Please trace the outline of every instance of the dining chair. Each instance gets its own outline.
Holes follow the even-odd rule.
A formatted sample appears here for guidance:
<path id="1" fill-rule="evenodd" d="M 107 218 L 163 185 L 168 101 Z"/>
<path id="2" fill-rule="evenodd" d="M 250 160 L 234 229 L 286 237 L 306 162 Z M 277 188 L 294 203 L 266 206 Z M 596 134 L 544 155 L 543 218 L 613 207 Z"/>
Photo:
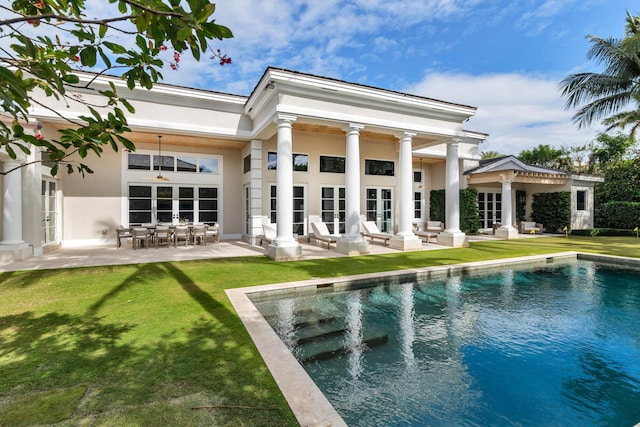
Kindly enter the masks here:
<path id="1" fill-rule="evenodd" d="M 174 243 L 174 247 L 178 247 L 177 246 L 180 240 L 184 240 L 186 245 L 191 245 L 191 231 L 189 226 L 180 225 L 175 227 L 173 235 Z"/>
<path id="2" fill-rule="evenodd" d="M 136 247 L 137 246 L 142 248 L 143 244 L 146 249 L 149 245 L 149 241 L 151 237 L 149 230 L 145 227 L 134 227 L 131 232 L 132 234 L 132 246 L 135 251 Z"/>
<path id="3" fill-rule="evenodd" d="M 155 247 L 157 248 L 161 245 L 165 245 L 169 248 L 171 241 L 172 237 L 172 233 L 171 229 L 167 226 L 157 226 L 155 229 Z"/>

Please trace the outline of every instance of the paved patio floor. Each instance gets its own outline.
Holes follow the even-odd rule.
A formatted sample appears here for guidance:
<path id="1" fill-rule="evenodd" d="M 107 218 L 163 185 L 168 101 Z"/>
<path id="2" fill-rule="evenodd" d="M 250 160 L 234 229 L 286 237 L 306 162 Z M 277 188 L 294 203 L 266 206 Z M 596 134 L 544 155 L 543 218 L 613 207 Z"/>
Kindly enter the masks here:
<path id="1" fill-rule="evenodd" d="M 76 248 L 67 248 L 63 247 L 48 251 L 42 256 L 0 265 L 0 272 L 27 270 L 82 267 L 104 265 L 114 265 L 189 260 L 251 256 L 265 256 L 265 248 L 248 244 L 242 241 L 232 240 L 224 240 L 217 243 L 209 243 L 205 246 L 187 246 L 151 248 L 133 250 L 130 243 L 119 248 L 112 245 Z M 327 250 L 325 246 L 320 246 L 302 243 L 302 259 L 314 259 L 346 256 L 332 249 Z M 371 242 L 369 246 L 371 254 L 393 253 L 398 251 L 376 242 Z M 447 249 L 448 247 L 439 245 L 435 243 L 423 243 L 422 250 L 428 250 Z M 496 240 L 494 236 L 487 235 L 469 236 L 469 241 L 488 240 Z"/>

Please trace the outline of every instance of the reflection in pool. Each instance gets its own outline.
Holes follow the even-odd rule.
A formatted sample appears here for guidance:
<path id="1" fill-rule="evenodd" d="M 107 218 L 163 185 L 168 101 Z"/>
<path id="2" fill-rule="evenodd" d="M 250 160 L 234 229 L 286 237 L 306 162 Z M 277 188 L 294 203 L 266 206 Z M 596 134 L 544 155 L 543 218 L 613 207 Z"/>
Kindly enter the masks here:
<path id="1" fill-rule="evenodd" d="M 595 425 L 632 426 L 640 421 L 640 276 L 637 270 L 584 261 L 577 261 L 527 269 L 502 270 L 419 283 L 386 284 L 343 291 L 329 289 L 313 294 L 252 298 L 253 302 L 302 364 L 349 426 L 426 425 Z"/>

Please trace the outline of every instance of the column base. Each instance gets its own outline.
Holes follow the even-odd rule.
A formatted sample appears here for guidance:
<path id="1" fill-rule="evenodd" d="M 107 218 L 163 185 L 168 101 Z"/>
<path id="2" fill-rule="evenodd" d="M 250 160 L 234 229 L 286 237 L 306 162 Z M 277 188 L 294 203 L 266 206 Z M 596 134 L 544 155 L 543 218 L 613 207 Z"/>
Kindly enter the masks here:
<path id="1" fill-rule="evenodd" d="M 511 226 L 502 226 L 498 228 L 495 231 L 494 235 L 499 238 L 506 239 L 514 239 L 519 237 L 518 234 L 518 230 Z"/>
<path id="2" fill-rule="evenodd" d="M 370 253 L 369 246 L 368 242 L 362 237 L 341 237 L 337 239 L 336 246 L 337 252 L 350 256 L 364 255 Z"/>
<path id="3" fill-rule="evenodd" d="M 14 261 L 22 261 L 32 257 L 33 255 L 33 251 L 31 247 L 25 242 L 19 243 L 8 243 L 0 242 L 0 264 L 13 262 Z"/>
<path id="4" fill-rule="evenodd" d="M 302 254 L 302 247 L 296 241 L 292 242 L 278 242 L 274 241 L 267 247 L 266 254 L 268 257 L 276 261 L 288 261 L 297 260 L 301 258 Z"/>
<path id="5" fill-rule="evenodd" d="M 466 234 L 460 231 L 451 232 L 446 230 L 438 234 L 438 243 L 445 246 L 456 247 L 469 247 L 468 239 Z"/>
<path id="6" fill-rule="evenodd" d="M 402 235 L 394 235 L 390 240 L 389 245 L 391 248 L 400 250 L 405 251 L 411 251 L 418 250 L 422 249 L 422 240 L 414 235 L 400 236 Z"/>

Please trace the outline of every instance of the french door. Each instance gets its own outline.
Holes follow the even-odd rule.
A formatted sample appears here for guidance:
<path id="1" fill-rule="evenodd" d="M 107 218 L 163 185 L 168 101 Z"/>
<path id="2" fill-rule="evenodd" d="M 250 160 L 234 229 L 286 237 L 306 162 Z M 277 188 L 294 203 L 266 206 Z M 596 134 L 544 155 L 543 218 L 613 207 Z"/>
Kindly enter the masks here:
<path id="1" fill-rule="evenodd" d="M 502 194 L 499 192 L 494 193 L 492 192 L 478 192 L 478 205 L 480 222 L 479 225 L 481 229 L 491 229 L 495 223 L 501 223 L 502 204 L 501 199 Z"/>
<path id="2" fill-rule="evenodd" d="M 43 179 L 41 187 L 42 224 L 41 228 L 42 244 L 45 245 L 57 242 L 57 224 L 58 220 L 57 199 L 57 184 L 54 180 Z"/>
<path id="3" fill-rule="evenodd" d="M 144 185 L 130 184 L 129 189 L 129 224 L 156 223 L 165 223 L 176 224 L 183 222 L 212 224 L 218 221 L 218 191 L 217 187 L 178 185 Z"/>
<path id="4" fill-rule="evenodd" d="M 322 222 L 326 223 L 328 230 L 333 234 L 345 234 L 346 206 L 346 192 L 345 187 L 333 186 L 321 187 L 321 216 Z"/>
<path id="5" fill-rule="evenodd" d="M 380 231 L 385 232 L 393 232 L 393 227 L 392 208 L 393 204 L 392 197 L 392 191 L 390 188 L 376 187 L 366 188 L 366 208 L 365 215 L 367 221 L 375 221 Z"/>

